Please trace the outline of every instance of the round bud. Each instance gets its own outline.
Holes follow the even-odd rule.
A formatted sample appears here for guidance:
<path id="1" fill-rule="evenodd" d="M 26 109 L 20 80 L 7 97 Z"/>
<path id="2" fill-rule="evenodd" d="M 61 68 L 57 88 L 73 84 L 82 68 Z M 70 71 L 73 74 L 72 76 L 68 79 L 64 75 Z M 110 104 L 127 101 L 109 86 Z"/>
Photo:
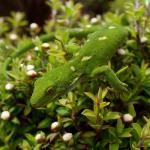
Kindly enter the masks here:
<path id="1" fill-rule="evenodd" d="M 5 85 L 5 89 L 8 91 L 12 90 L 14 88 L 14 84 L 10 83 L 8 83 Z"/>
<path id="2" fill-rule="evenodd" d="M 27 55 L 26 59 L 27 61 L 31 61 L 32 59 L 32 55 Z"/>
<path id="3" fill-rule="evenodd" d="M 10 112 L 8 111 L 4 111 L 2 112 L 0 118 L 1 116 L 1 119 L 5 120 L 9 120 L 10 116 Z"/>
<path id="4" fill-rule="evenodd" d="M 34 68 L 34 65 L 27 65 L 26 68 L 28 71 L 31 70 L 35 69 Z"/>
<path id="5" fill-rule="evenodd" d="M 0 17 L 0 23 L 3 23 L 4 22 L 4 18 Z"/>
<path id="6" fill-rule="evenodd" d="M 34 70 L 28 70 L 27 72 L 27 76 L 32 77 L 36 77 L 37 76 L 37 72 Z"/>
<path id="7" fill-rule="evenodd" d="M 96 18 L 91 18 L 90 22 L 93 24 L 97 23 L 98 21 L 98 19 Z"/>
<path id="8" fill-rule="evenodd" d="M 40 29 L 37 23 L 31 23 L 30 26 L 30 30 L 35 33 L 37 33 L 41 30 Z"/>
<path id="9" fill-rule="evenodd" d="M 43 43 L 42 45 L 42 49 L 45 50 L 49 49 L 50 47 L 49 43 Z"/>
<path id="10" fill-rule="evenodd" d="M 13 33 L 9 35 L 10 40 L 15 41 L 17 40 L 18 36 L 14 33 Z"/>
<path id="11" fill-rule="evenodd" d="M 41 143 L 45 141 L 46 137 L 44 132 L 43 132 L 36 134 L 35 139 L 37 143 Z"/>
<path id="12" fill-rule="evenodd" d="M 65 133 L 62 137 L 63 141 L 65 141 L 66 142 L 71 140 L 73 136 L 72 133 Z"/>
<path id="13" fill-rule="evenodd" d="M 34 49 L 35 51 L 39 51 L 39 47 L 38 49 L 37 45 Z"/>
<path id="14" fill-rule="evenodd" d="M 133 116 L 130 114 L 124 114 L 123 117 L 123 121 L 126 122 L 132 122 L 133 120 Z"/>
<path id="15" fill-rule="evenodd" d="M 125 55 L 126 53 L 127 52 L 123 49 L 118 49 L 118 54 L 121 55 Z"/>
<path id="16" fill-rule="evenodd" d="M 37 28 L 38 28 L 38 24 L 36 23 L 31 23 L 30 25 L 30 29 L 34 29 L 33 30 Z"/>
<path id="17" fill-rule="evenodd" d="M 141 40 L 142 43 L 144 43 L 148 41 L 147 37 L 142 37 Z"/>
<path id="18" fill-rule="evenodd" d="M 24 67 L 25 65 L 21 63 L 20 66 L 20 67 Z"/>
<path id="19" fill-rule="evenodd" d="M 56 131 L 58 130 L 60 126 L 59 122 L 55 121 L 57 122 L 53 122 L 51 125 L 51 130 L 55 132 Z"/>

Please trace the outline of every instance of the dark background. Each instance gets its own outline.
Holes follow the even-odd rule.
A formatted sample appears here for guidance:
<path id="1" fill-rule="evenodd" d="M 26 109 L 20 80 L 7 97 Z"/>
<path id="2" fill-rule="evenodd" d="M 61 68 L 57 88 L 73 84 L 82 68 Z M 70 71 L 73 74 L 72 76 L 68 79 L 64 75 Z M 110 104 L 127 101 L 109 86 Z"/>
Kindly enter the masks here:
<path id="1" fill-rule="evenodd" d="M 26 15 L 28 20 L 30 21 L 28 22 L 37 22 L 39 24 L 43 24 L 43 22 L 48 16 L 50 12 L 49 6 L 45 5 L 45 0 L 0 0 L 0 16 L 6 16 L 10 15 L 10 12 L 13 11 L 18 11 L 25 12 Z"/>
<path id="2" fill-rule="evenodd" d="M 45 3 L 46 0 L 0 0 L 0 16 L 6 16 L 10 15 L 10 12 L 13 11 L 20 11 L 25 12 L 26 15 L 29 22 L 35 22 L 41 25 L 43 24 L 45 19 L 46 19 L 50 16 L 51 10 Z M 107 3 L 106 0 L 74 0 L 75 2 L 79 2 L 83 4 L 83 13 L 90 13 L 94 16 L 96 14 L 100 14 L 107 10 L 109 7 L 108 3 L 112 1 L 113 0 L 107 0 Z M 65 0 L 61 0 L 64 2 L 65 2 Z"/>

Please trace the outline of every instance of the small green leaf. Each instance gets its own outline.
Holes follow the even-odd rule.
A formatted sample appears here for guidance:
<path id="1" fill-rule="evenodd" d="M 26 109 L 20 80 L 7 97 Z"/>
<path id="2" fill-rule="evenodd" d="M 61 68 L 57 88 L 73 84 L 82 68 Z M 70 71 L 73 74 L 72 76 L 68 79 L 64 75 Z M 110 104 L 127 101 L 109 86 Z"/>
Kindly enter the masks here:
<path id="1" fill-rule="evenodd" d="M 59 99 L 59 103 L 63 106 L 65 106 L 68 100 L 66 99 Z"/>
<path id="2" fill-rule="evenodd" d="M 65 128 L 71 126 L 72 124 L 72 122 L 67 122 L 65 123 L 64 123 L 63 127 Z"/>
<path id="3" fill-rule="evenodd" d="M 142 129 L 140 125 L 137 123 L 132 123 L 132 125 L 134 129 L 137 133 L 140 138 L 142 130 Z"/>
<path id="4" fill-rule="evenodd" d="M 98 91 L 98 95 L 97 93 L 98 98 L 102 99 L 102 88 L 100 87 Z"/>
<path id="5" fill-rule="evenodd" d="M 16 117 L 15 116 L 12 120 L 13 123 L 16 124 L 20 125 L 20 120 Z"/>
<path id="6" fill-rule="evenodd" d="M 134 105 L 133 104 L 129 104 L 128 108 L 128 112 L 134 117 L 136 116 L 136 112 L 134 108 Z"/>
<path id="7" fill-rule="evenodd" d="M 132 144 L 131 150 L 142 150 L 134 145 L 136 144 Z"/>
<path id="8" fill-rule="evenodd" d="M 116 133 L 121 134 L 124 128 L 124 124 L 123 124 L 121 119 L 119 118 L 117 121 L 117 127 L 116 125 L 117 131 L 118 132 Z"/>
<path id="9" fill-rule="evenodd" d="M 10 133 L 10 134 L 5 137 L 5 142 L 8 142 L 12 137 L 15 132 L 15 129 L 13 129 Z"/>
<path id="10" fill-rule="evenodd" d="M 98 98 L 102 99 L 103 100 L 107 94 L 108 92 L 108 88 L 103 88 L 105 89 L 99 88 L 98 94 Z"/>
<path id="11" fill-rule="evenodd" d="M 25 136 L 33 145 L 35 142 L 35 137 L 32 135 L 28 133 L 26 133 Z"/>
<path id="12" fill-rule="evenodd" d="M 137 65 L 133 64 L 132 66 L 133 70 L 137 77 L 138 76 L 139 78 L 140 74 L 141 76 L 140 69 Z"/>
<path id="13" fill-rule="evenodd" d="M 120 116 L 118 112 L 109 112 L 104 115 L 104 119 L 105 121 L 110 120 L 116 119 L 120 118 Z"/>
<path id="14" fill-rule="evenodd" d="M 52 133 L 48 135 L 47 138 L 48 139 L 49 139 L 51 143 L 59 134 L 60 133 Z"/>
<path id="15" fill-rule="evenodd" d="M 61 116 L 66 116 L 70 115 L 70 110 L 64 107 L 61 107 L 57 108 L 56 112 Z"/>
<path id="16" fill-rule="evenodd" d="M 2 146 L 4 147 L 0 147 L 0 150 L 10 150 L 8 146 Z"/>
<path id="17" fill-rule="evenodd" d="M 89 109 L 85 109 L 81 114 L 87 117 L 87 116 L 94 117 L 95 117 L 95 113 L 91 110 Z"/>
<path id="18" fill-rule="evenodd" d="M 101 129 L 102 127 L 102 125 L 98 124 L 87 123 L 91 126 L 91 127 L 97 130 Z"/>
<path id="19" fill-rule="evenodd" d="M 123 132 L 118 136 L 121 137 L 127 138 L 132 136 L 130 132 L 132 131 L 132 128 L 127 128 L 123 130 Z"/>
<path id="20" fill-rule="evenodd" d="M 144 125 L 144 126 L 141 133 L 141 137 L 148 137 L 146 136 L 150 135 L 149 125 L 148 124 Z"/>
<path id="21" fill-rule="evenodd" d="M 40 128 L 45 128 L 49 127 L 51 123 L 51 119 L 49 118 L 45 118 L 45 119 L 41 121 L 38 125 L 38 128 L 42 129 Z"/>
<path id="22" fill-rule="evenodd" d="M 104 88 L 106 89 L 103 89 L 102 94 L 102 98 L 103 100 L 106 96 L 108 92 L 108 88 Z"/>
<path id="23" fill-rule="evenodd" d="M 119 150 L 119 144 L 117 143 L 110 143 L 109 146 L 109 150 Z"/>
<path id="24" fill-rule="evenodd" d="M 26 116 L 31 112 L 32 108 L 28 102 L 27 105 L 25 107 L 24 112 L 25 117 Z"/>
<path id="25" fill-rule="evenodd" d="M 112 137 L 113 135 L 113 138 L 117 139 L 118 138 L 116 132 L 115 128 L 109 128 L 109 130 L 108 130 L 111 135 Z"/>
<path id="26" fill-rule="evenodd" d="M 84 92 L 86 96 L 87 96 L 92 100 L 94 100 L 92 101 L 96 103 L 97 101 L 97 97 L 91 93 L 89 92 Z"/>
<path id="27" fill-rule="evenodd" d="M 40 150 L 41 149 L 41 145 L 39 144 L 37 144 L 34 148 L 33 150 Z"/>
<path id="28" fill-rule="evenodd" d="M 100 109 L 102 109 L 110 104 L 110 102 L 104 102 L 100 103 Z"/>
<path id="29" fill-rule="evenodd" d="M 74 100 L 74 96 L 73 92 L 69 92 L 68 94 L 68 98 L 72 101 Z"/>
<path id="30" fill-rule="evenodd" d="M 150 147 L 150 139 L 146 139 L 144 142 L 144 146 L 146 147 Z"/>
<path id="31" fill-rule="evenodd" d="M 84 138 L 89 138 L 97 135 L 96 134 L 96 133 L 92 131 L 87 131 L 83 133 L 82 136 Z"/>
<path id="32" fill-rule="evenodd" d="M 96 115 L 95 114 L 92 110 L 88 109 L 85 109 L 81 114 L 85 116 L 90 120 L 95 120 L 96 119 Z"/>

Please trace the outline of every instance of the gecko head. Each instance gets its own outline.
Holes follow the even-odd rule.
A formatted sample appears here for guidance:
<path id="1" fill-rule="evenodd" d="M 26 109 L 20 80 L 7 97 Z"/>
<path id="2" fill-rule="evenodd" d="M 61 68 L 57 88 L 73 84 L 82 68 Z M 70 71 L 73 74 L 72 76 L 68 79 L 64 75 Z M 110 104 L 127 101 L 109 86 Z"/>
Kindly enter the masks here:
<path id="1" fill-rule="evenodd" d="M 30 102 L 33 107 L 36 108 L 42 107 L 49 103 L 50 101 L 54 100 L 57 96 L 57 91 L 56 93 L 53 87 L 53 83 L 49 83 L 48 81 L 44 81 L 44 78 L 39 78 L 35 83 L 34 90 L 30 99 Z"/>

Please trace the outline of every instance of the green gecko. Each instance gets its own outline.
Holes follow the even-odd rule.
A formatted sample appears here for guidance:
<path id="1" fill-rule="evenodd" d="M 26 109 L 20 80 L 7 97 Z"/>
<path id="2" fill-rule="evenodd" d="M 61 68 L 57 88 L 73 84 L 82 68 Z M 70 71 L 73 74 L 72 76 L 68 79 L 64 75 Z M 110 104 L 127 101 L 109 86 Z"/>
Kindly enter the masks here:
<path id="1" fill-rule="evenodd" d="M 118 90 L 126 90 L 127 85 L 119 80 L 116 75 L 111 68 L 107 66 L 108 62 L 125 40 L 127 36 L 127 32 L 125 28 L 120 26 L 104 26 L 106 27 L 102 27 L 98 30 L 90 35 L 87 41 L 76 56 L 76 57 L 69 61 L 69 62 L 46 73 L 41 77 L 35 81 L 34 88 L 30 101 L 32 106 L 36 108 L 41 107 L 45 105 L 54 100 L 56 100 L 70 89 L 74 82 L 75 83 L 81 76 L 84 77 L 89 78 L 98 74 L 99 74 L 103 73 L 106 77 L 106 78 L 113 88 L 114 88 Z"/>

